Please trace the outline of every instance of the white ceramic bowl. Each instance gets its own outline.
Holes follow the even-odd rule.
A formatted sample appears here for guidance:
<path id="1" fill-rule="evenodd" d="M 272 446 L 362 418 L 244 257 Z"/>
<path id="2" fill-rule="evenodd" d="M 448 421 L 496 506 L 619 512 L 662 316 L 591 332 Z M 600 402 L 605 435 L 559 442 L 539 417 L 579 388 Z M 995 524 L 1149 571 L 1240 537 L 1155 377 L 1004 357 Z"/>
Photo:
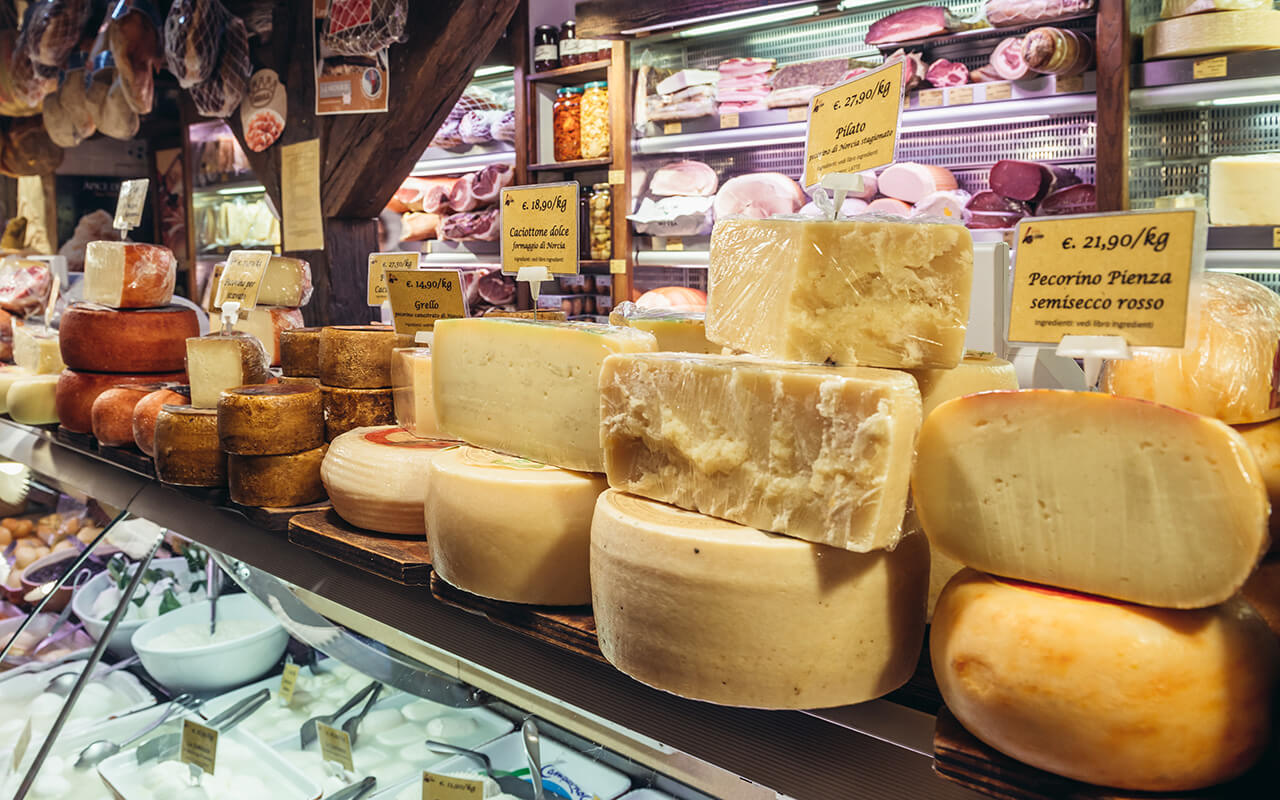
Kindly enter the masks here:
<path id="1" fill-rule="evenodd" d="M 113 579 L 109 573 L 102 572 L 83 584 L 72 596 L 72 610 L 81 621 L 86 632 L 97 641 L 105 630 L 108 619 L 95 619 L 92 614 L 92 607 L 102 592 L 112 585 Z M 149 620 L 132 619 L 127 615 L 118 625 L 108 645 L 109 652 L 121 659 L 132 656 L 134 652 L 131 642 L 132 635 Z M 198 576 L 190 571 L 185 558 L 154 559 L 152 567 L 173 572 L 184 585 L 189 586 Z"/>
<path id="2" fill-rule="evenodd" d="M 158 650 L 150 644 L 159 637 L 187 625 L 208 623 L 210 612 L 207 601 L 170 612 L 146 623 L 134 633 L 131 644 L 148 672 L 169 690 L 202 692 L 227 690 L 261 677 L 279 660 L 288 642 L 288 634 L 272 614 L 254 598 L 245 594 L 235 594 L 220 598 L 217 605 L 219 623 L 237 620 L 259 620 L 267 626 L 249 635 L 208 645 L 180 650 Z"/>

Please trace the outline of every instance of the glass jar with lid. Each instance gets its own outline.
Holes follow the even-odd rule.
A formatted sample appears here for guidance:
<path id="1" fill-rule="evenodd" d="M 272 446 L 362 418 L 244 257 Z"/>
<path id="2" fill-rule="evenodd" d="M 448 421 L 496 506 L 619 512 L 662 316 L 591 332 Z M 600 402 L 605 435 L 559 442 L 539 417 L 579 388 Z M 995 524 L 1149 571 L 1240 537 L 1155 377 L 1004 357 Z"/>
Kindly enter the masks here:
<path id="1" fill-rule="evenodd" d="M 557 28 L 551 25 L 540 25 L 535 30 L 533 54 L 533 71 L 538 72 L 552 70 L 560 66 L 558 53 L 559 35 Z"/>
<path id="2" fill-rule="evenodd" d="M 611 186 L 607 183 L 595 183 L 588 202 L 589 208 L 589 257 L 594 260 L 606 260 L 612 258 L 612 233 Z"/>
<path id="3" fill-rule="evenodd" d="M 561 27 L 558 46 L 560 66 L 571 66 L 581 63 L 580 49 L 576 31 L 576 23 L 572 20 L 567 20 Z"/>
<path id="4" fill-rule="evenodd" d="M 610 146 L 609 123 L 609 101 L 607 83 L 603 81 L 593 81 L 585 85 L 581 101 L 581 158 L 602 158 L 609 154 Z"/>
<path id="5" fill-rule="evenodd" d="M 557 90 L 553 111 L 554 157 L 556 161 L 571 161 L 581 158 L 581 132 L 580 109 L 583 92 L 582 87 L 564 87 Z"/>

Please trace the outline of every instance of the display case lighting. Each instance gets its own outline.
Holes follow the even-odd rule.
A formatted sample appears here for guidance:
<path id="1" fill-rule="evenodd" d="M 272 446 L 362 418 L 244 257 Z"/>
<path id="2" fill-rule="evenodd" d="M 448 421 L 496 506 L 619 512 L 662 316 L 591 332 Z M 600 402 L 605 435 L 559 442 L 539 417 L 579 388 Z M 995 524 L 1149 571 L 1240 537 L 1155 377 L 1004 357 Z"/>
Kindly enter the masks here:
<path id="1" fill-rule="evenodd" d="M 678 31 L 673 35 L 678 38 L 691 38 L 722 33 L 747 28 L 760 27 L 816 15 L 819 11 L 818 4 L 814 4 L 782 9 L 772 12 L 733 19 L 725 21 L 696 26 L 682 31 Z"/>
<path id="2" fill-rule="evenodd" d="M 265 186 L 258 184 L 254 185 L 217 189 L 215 194 L 222 195 L 234 195 L 260 193 L 265 191 Z"/>
<path id="3" fill-rule="evenodd" d="M 474 78 L 489 78 L 514 72 L 513 66 L 508 66 L 498 65 L 496 66 L 487 66 L 476 69 L 474 73 Z"/>
<path id="4" fill-rule="evenodd" d="M 1254 104 L 1280 102 L 1280 93 L 1271 93 L 1269 94 L 1257 94 L 1232 97 L 1214 98 L 1209 103 L 1214 106 L 1224 106 Z"/>

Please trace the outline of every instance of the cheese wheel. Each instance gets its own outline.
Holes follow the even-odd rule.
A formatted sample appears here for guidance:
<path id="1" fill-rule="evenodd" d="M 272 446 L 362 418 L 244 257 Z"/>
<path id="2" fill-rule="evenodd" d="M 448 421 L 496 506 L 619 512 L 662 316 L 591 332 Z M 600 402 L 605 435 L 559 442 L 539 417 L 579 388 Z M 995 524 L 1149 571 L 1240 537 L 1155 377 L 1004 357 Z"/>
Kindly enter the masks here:
<path id="1" fill-rule="evenodd" d="M 186 353 L 185 339 L 201 335 L 199 321 L 194 308 L 172 305 L 152 309 L 116 310 L 76 302 L 64 311 L 59 336 L 61 357 L 68 367 L 74 370 L 126 373 L 150 373 L 183 370 Z"/>
<path id="2" fill-rule="evenodd" d="M 1199 327 L 1193 347 L 1185 349 L 1135 348 L 1129 360 L 1106 362 L 1100 388 L 1111 393 L 1153 401 L 1223 420 L 1230 424 L 1262 422 L 1280 416 L 1280 401 L 1274 400 L 1277 374 L 1274 368 L 1280 336 L 1280 296 L 1260 284 L 1238 275 L 1223 273 L 1206 273 L 1201 280 L 1198 301 L 1200 305 Z"/>
<path id="3" fill-rule="evenodd" d="M 1248 446 L 1260 470 L 1269 497 L 1272 513 L 1270 521 L 1271 543 L 1273 548 L 1280 547 L 1280 419 L 1267 422 L 1248 425 L 1235 426 L 1235 430 L 1240 434 Z"/>
<path id="4" fill-rule="evenodd" d="M 190 405 L 189 397 L 171 388 L 163 388 L 152 392 L 141 399 L 135 407 L 132 422 L 134 442 L 139 449 L 148 456 L 155 457 L 155 432 L 156 420 L 162 405 Z"/>
<path id="5" fill-rule="evenodd" d="M 1262 563 L 1246 583 L 1242 591 L 1243 596 L 1263 618 L 1276 636 L 1280 638 L 1280 556 L 1274 555 Z"/>
<path id="6" fill-rule="evenodd" d="M 319 345 L 321 328 L 296 328 L 289 330 L 282 330 L 280 334 L 280 351 L 282 372 L 286 377 L 320 377 L 319 360 Z"/>
<path id="7" fill-rule="evenodd" d="M 0 413 L 7 413 L 7 394 L 10 387 L 17 381 L 37 374 L 28 369 L 14 365 L 0 365 Z"/>
<path id="8" fill-rule="evenodd" d="M 226 456 L 219 446 L 216 410 L 189 406 L 163 405 L 157 417 L 155 436 L 155 464 L 157 476 L 161 482 L 179 486 L 212 488 L 227 485 Z"/>
<path id="9" fill-rule="evenodd" d="M 223 450 L 232 454 L 257 456 L 292 454 L 319 448 L 324 442 L 324 416 L 321 393 L 318 387 L 276 384 L 261 384 L 235 387 L 223 391 L 217 405 L 219 418 L 219 433 Z"/>
<path id="10" fill-rule="evenodd" d="M 13 357 L 16 365 L 40 374 L 56 374 L 66 367 L 60 353 L 59 333 L 35 322 L 13 326 Z"/>
<path id="11" fill-rule="evenodd" d="M 101 393 L 116 386 L 136 386 L 169 382 L 184 382 L 186 375 L 182 372 L 147 374 L 126 374 L 83 372 L 68 369 L 63 371 L 58 380 L 56 398 L 56 412 L 62 427 L 69 431 L 88 434 L 92 432 L 92 411 L 93 403 Z"/>
<path id="12" fill-rule="evenodd" d="M 192 405 L 205 408 L 216 408 L 221 393 L 227 389 L 239 386 L 265 383 L 270 377 L 269 359 L 259 339 L 240 330 L 190 338 L 186 341 L 187 369 L 190 380 Z"/>
<path id="13" fill-rule="evenodd" d="M 426 487 L 426 529 L 431 548 L 433 569 L 447 582 L 467 592 L 502 601 L 540 605 L 585 605 L 591 601 L 589 562 L 592 517 L 598 497 L 608 487 L 604 475 L 571 471 L 477 448 L 461 447 L 439 454 L 429 465 Z"/>
<path id="14" fill-rule="evenodd" d="M 392 350 L 397 346 L 398 338 L 392 327 L 371 326 L 333 326 L 322 328 L 318 351 L 321 382 L 326 386 L 346 388 L 386 388 L 392 385 L 390 369 Z"/>
<path id="15" fill-rule="evenodd" d="M 84 284 L 84 296 L 87 301 L 115 308 L 143 308 L 163 306 L 171 302 L 176 276 L 176 262 L 173 254 L 168 248 L 158 245 L 112 241 L 95 241 L 88 244 L 85 253 Z"/>
<path id="16" fill-rule="evenodd" d="M 1143 33 L 1144 60 L 1186 57 L 1215 53 L 1225 53 L 1280 48 L 1280 11 L 1273 10 L 1269 5 L 1264 9 L 1230 11 L 1173 18 L 1153 23 Z"/>
<path id="17" fill-rule="evenodd" d="M 247 312 L 233 324 L 232 329 L 255 337 L 263 344 L 270 366 L 278 366 L 281 362 L 281 352 L 280 337 L 284 331 L 303 327 L 304 323 L 301 311 L 295 308 L 288 308 L 260 306 Z M 222 331 L 222 318 L 215 314 L 210 320 L 211 334 Z"/>
<path id="18" fill-rule="evenodd" d="M 416 436 L 427 438 L 444 438 L 438 427 L 434 407 L 431 351 L 427 348 L 397 348 L 393 353 L 391 370 L 394 408 L 397 423 Z"/>
<path id="19" fill-rule="evenodd" d="M 56 424 L 59 420 L 56 408 L 56 394 L 60 379 L 59 375 L 38 374 L 20 378 L 11 384 L 6 394 L 6 404 L 9 416 L 16 422 L 29 425 L 43 425 Z"/>
<path id="20" fill-rule="evenodd" d="M 1220 421 L 1146 402 L 1089 392 L 1035 390 L 976 394 L 946 402 L 932 412 L 921 427 L 912 484 L 917 515 L 932 544 L 946 556 L 986 572 L 1154 606 L 1193 609 L 1219 603 L 1237 593 L 1268 548 L 1268 501 L 1262 475 L 1242 437 Z"/>
<path id="21" fill-rule="evenodd" d="M 392 389 L 348 389 L 322 385 L 321 389 L 324 407 L 326 438 L 330 442 L 343 434 L 356 428 L 392 424 L 395 420 Z"/>
<path id="22" fill-rule="evenodd" d="M 428 480 L 428 468 L 431 461 L 456 442 L 421 439 L 396 426 L 359 427 L 335 438 L 329 446 L 321 467 L 321 477 L 335 512 L 344 520 L 355 526 L 380 533 L 421 536 L 426 533 L 424 504 L 425 494 L 424 478 Z"/>
<path id="23" fill-rule="evenodd" d="M 300 377 L 282 376 L 276 379 L 276 382 L 282 385 L 293 385 L 308 386 L 320 388 L 321 384 L 319 378 L 298 376 Z"/>
<path id="24" fill-rule="evenodd" d="M 98 395 L 91 407 L 91 422 L 93 434 L 100 444 L 112 447 L 133 447 L 135 443 L 133 432 L 133 416 L 137 405 L 144 397 L 161 388 L 161 384 L 137 387 L 121 387 L 109 388 Z"/>
<path id="25" fill-rule="evenodd" d="M 1280 646 L 1260 617 L 1238 598 L 1199 611 L 1154 609 L 997 579 L 966 569 L 953 579 L 940 598 L 932 624 L 930 652 L 937 685 L 950 711 L 969 731 L 995 749 L 1035 767 L 1081 781 L 1126 789 L 1164 792 L 1197 789 L 1243 774 L 1263 753 L 1269 740 L 1269 712 L 1280 662 Z"/>
<path id="26" fill-rule="evenodd" d="M 682 696 L 729 705 L 768 708 L 816 708 L 863 702 L 884 695 L 905 683 L 916 667 L 923 639 L 929 556 L 925 538 L 908 536 L 892 551 L 854 552 L 764 532 L 612 490 L 600 495 L 592 526 L 590 568 L 595 620 L 602 652 L 619 669 L 644 683 Z"/>
<path id="27" fill-rule="evenodd" d="M 297 453 L 261 456 L 228 454 L 227 463 L 229 491 L 231 500 L 242 505 L 260 507 L 288 508 L 316 502 L 325 498 L 325 490 L 321 480 L 321 466 L 327 447 L 322 445 Z"/>

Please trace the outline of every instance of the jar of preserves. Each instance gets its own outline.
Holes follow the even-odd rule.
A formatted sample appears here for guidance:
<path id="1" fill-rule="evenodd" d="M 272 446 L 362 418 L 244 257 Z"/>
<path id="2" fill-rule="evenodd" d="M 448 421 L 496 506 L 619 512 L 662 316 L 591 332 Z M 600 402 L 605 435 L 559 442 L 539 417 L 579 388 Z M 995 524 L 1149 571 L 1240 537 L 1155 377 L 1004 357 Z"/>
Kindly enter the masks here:
<path id="1" fill-rule="evenodd" d="M 580 126 L 580 108 L 583 91 L 582 87 L 564 87 L 556 91 L 557 98 L 553 107 L 554 157 L 556 161 L 569 161 L 581 158 Z"/>
<path id="2" fill-rule="evenodd" d="M 602 81 L 586 83 L 581 100 L 581 158 L 602 158 L 609 154 L 610 146 L 609 123 L 609 101 L 607 83 Z"/>
<path id="3" fill-rule="evenodd" d="M 576 23 L 572 20 L 567 20 L 561 27 L 559 39 L 559 54 L 560 66 L 571 66 L 581 63 L 580 46 L 576 31 Z"/>
<path id="4" fill-rule="evenodd" d="M 589 248 L 590 258 L 594 260 L 606 260 L 612 258 L 612 237 L 611 186 L 607 183 L 598 183 L 593 185 L 593 191 L 589 199 L 590 244 Z"/>
<path id="5" fill-rule="evenodd" d="M 533 68 L 535 72 L 552 70 L 560 67 L 559 56 L 559 34 L 556 26 L 546 25 L 540 25 L 535 30 L 533 54 Z"/>

